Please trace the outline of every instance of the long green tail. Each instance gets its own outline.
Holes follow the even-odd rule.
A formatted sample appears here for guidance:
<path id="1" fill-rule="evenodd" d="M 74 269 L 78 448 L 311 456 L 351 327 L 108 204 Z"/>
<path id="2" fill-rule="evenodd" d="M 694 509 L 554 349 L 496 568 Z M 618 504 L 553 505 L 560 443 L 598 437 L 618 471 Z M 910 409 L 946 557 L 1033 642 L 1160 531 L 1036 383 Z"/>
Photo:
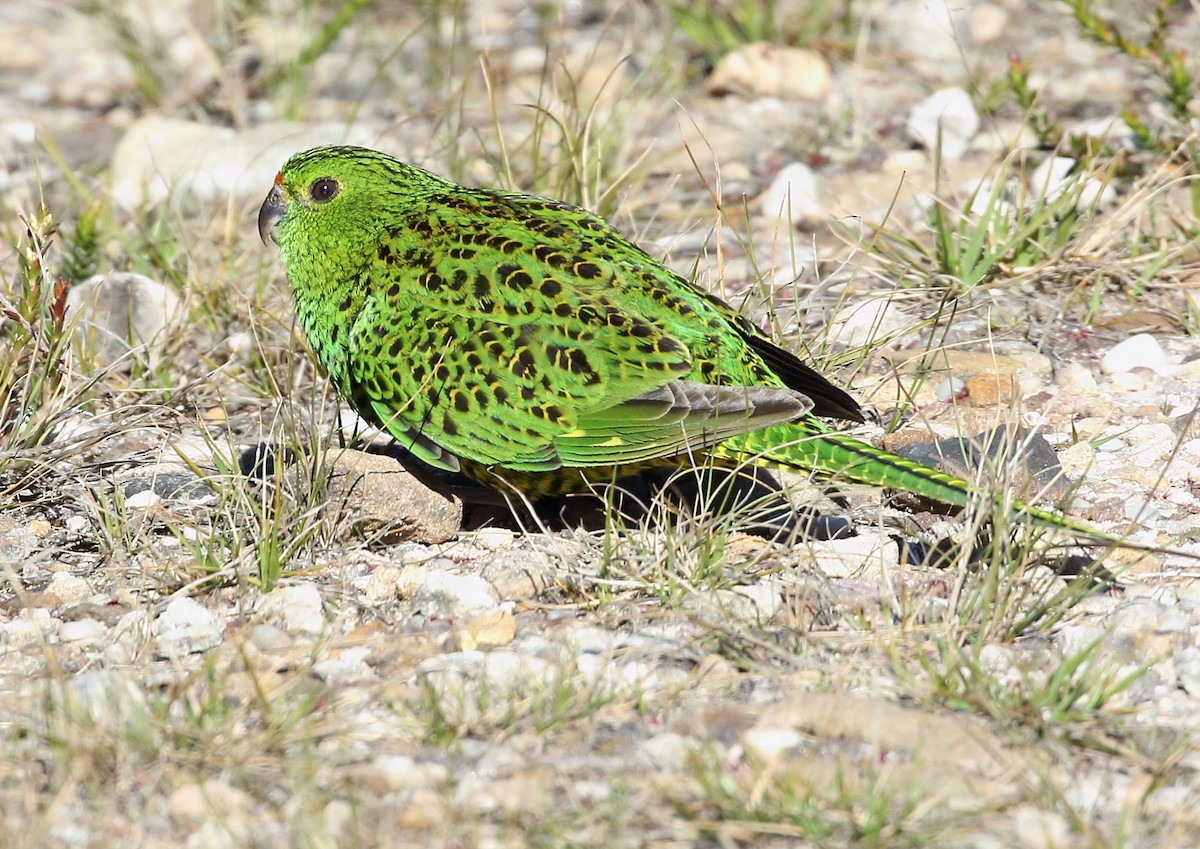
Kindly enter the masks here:
<path id="1" fill-rule="evenodd" d="M 1025 517 L 1037 525 L 1053 529 L 1061 529 L 1109 543 L 1124 544 L 1122 539 L 1056 513 L 980 490 L 966 481 L 874 447 L 862 441 L 831 429 L 816 418 L 808 417 L 798 422 L 761 429 L 726 440 L 714 448 L 713 454 L 727 459 L 750 462 L 878 487 L 896 489 L 951 506 L 966 507 L 974 500 L 990 500 L 1006 509 L 1013 518 Z"/>

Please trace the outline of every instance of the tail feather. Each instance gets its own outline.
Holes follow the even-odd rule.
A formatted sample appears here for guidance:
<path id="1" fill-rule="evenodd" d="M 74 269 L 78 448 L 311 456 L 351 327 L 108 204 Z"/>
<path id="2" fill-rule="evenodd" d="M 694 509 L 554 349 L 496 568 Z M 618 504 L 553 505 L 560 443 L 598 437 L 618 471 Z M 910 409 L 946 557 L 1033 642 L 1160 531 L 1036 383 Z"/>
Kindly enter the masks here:
<path id="1" fill-rule="evenodd" d="M 1121 543 L 1120 538 L 1100 531 L 1056 513 L 979 489 L 966 481 L 872 446 L 862 441 L 833 430 L 811 416 L 796 423 L 770 427 L 748 433 L 721 443 L 715 453 L 728 458 L 878 487 L 895 489 L 951 506 L 967 507 L 974 501 L 991 501 L 1014 517 L 1024 517 L 1042 527 L 1066 530 L 1109 543 Z"/>

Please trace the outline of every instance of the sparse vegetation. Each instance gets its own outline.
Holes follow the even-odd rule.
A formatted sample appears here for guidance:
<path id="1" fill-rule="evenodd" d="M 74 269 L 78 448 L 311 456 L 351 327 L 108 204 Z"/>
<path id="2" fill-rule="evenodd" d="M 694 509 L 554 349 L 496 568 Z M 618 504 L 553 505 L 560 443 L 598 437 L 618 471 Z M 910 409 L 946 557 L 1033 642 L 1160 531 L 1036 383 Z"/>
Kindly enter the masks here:
<path id="1" fill-rule="evenodd" d="M 108 159 L 47 136 L 28 169 L 0 126 L 0 174 L 30 208 L 6 213 L 0 280 L 0 809 L 11 846 L 825 846 L 906 847 L 1041 844 L 1101 847 L 1193 846 L 1200 840 L 1193 679 L 1176 677 L 1192 656 L 1191 575 L 1166 556 L 1141 552 L 1136 563 L 1090 548 L 1132 591 L 1120 598 L 1104 572 L 1065 576 L 1063 549 L 981 505 L 952 520 L 815 481 L 793 481 L 797 501 L 853 518 L 855 539 L 767 541 L 736 529 L 755 504 L 726 513 L 654 503 L 643 520 L 608 514 L 595 532 L 536 526 L 424 544 L 354 528 L 329 486 L 337 457 L 356 439 L 295 333 L 285 280 L 254 232 L 252 197 L 124 210 L 108 201 Z M 854 2 L 617 3 L 520 5 L 396 0 L 233 2 L 200 13 L 181 35 L 136 2 L 78 4 L 118 64 L 116 94 L 99 105 L 65 89 L 28 110 L 77 109 L 80 127 L 154 112 L 245 129 L 267 120 L 367 122 L 388 149 L 461 180 L 556 196 L 592 208 L 744 308 L 790 346 L 810 345 L 820 368 L 853 362 L 855 387 L 894 428 L 1027 415 L 1061 448 L 1112 456 L 1147 427 L 1180 435 L 1173 450 L 1191 456 L 1178 411 L 1195 402 L 1185 377 L 1134 413 L 1077 389 L 1022 405 L 954 408 L 934 395 L 954 352 L 1046 359 L 1046 371 L 1093 365 L 1100 347 L 1149 324 L 1186 374 L 1200 325 L 1195 60 L 1182 5 L 1156 1 L 1144 21 L 1106 16 L 1096 0 L 1068 0 L 1057 8 L 1057 37 L 1098 46 L 1141 77 L 1123 89 L 1124 140 L 1073 134 L 1081 107 L 1047 96 L 1048 54 L 970 45 L 970 68 L 940 67 L 938 78 L 970 77 L 994 120 L 1023 123 L 1029 146 L 961 163 L 885 172 L 883 154 L 918 161 L 895 131 L 904 116 L 823 104 L 705 98 L 696 78 L 733 47 L 764 39 L 854 56 L 871 75 L 913 73 L 901 48 L 873 40 L 883 25 Z M 72 359 L 70 282 L 116 269 L 149 273 L 187 300 L 188 319 L 151 360 L 105 367 Z M 883 174 L 895 203 L 869 225 L 766 233 L 753 196 L 796 154 L 835 177 Z M 1146 544 L 1194 545 L 1191 480 L 1145 483 Z M 1122 467 L 1083 492 L 1083 505 L 1120 534 L 1133 526 L 1117 479 L 1162 471 Z M 197 602 L 190 625 L 212 645 L 175 656 L 160 651 L 163 612 L 179 599 Z M 429 587 L 435 573 L 485 583 L 495 621 Z M 887 304 L 861 336 L 840 326 L 868 298 Z M 1075 160 L 1054 186 L 1033 177 L 1050 154 Z M 1117 620 L 1133 601 L 1145 604 L 1137 640 Z M 987 471 L 1002 489 L 1012 477 L 999 457 Z M 934 83 L 925 77 L 896 90 L 901 101 Z"/>

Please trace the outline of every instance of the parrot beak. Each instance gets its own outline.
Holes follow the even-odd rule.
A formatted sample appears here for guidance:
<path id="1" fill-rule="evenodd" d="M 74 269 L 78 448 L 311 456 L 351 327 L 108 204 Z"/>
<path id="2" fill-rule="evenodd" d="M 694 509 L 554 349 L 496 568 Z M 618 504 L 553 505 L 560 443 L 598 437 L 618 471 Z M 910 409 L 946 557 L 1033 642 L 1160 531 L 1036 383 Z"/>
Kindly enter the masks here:
<path id="1" fill-rule="evenodd" d="M 279 185 L 274 185 L 261 206 L 258 215 L 258 232 L 265 246 L 269 240 L 277 242 L 276 235 L 276 228 L 284 213 L 284 203 L 281 189 Z"/>

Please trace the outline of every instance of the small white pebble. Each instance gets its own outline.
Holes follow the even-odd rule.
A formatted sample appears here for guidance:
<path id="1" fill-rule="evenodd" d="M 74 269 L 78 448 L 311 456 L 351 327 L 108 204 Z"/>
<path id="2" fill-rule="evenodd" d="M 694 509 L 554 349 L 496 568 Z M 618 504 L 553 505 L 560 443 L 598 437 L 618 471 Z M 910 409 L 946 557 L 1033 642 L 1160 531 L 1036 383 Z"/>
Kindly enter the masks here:
<path id="1" fill-rule="evenodd" d="M 247 638 L 247 643 L 261 652 L 282 650 L 291 646 L 293 641 L 290 635 L 282 629 L 270 623 L 262 623 L 252 627 Z"/>
<path id="2" fill-rule="evenodd" d="M 1076 363 L 1067 363 L 1058 374 L 1057 381 L 1062 388 L 1081 393 L 1094 392 L 1098 389 L 1098 384 L 1090 369 Z"/>
<path id="3" fill-rule="evenodd" d="M 963 398 L 966 390 L 966 383 L 959 378 L 951 376 L 941 381 L 938 385 L 936 391 L 937 400 L 943 403 L 948 403 Z"/>
<path id="4" fill-rule="evenodd" d="M 759 762 L 771 762 L 785 752 L 800 745 L 804 738 L 799 732 L 791 728 L 767 727 L 751 727 L 742 734 L 742 746 L 748 757 Z"/>
<path id="5" fill-rule="evenodd" d="M 771 183 L 758 198 L 759 214 L 770 220 L 777 220 L 789 223 L 800 223 L 818 219 L 822 216 L 817 178 L 812 169 L 804 163 L 794 162 L 783 167 Z"/>
<path id="6" fill-rule="evenodd" d="M 134 509 L 142 509 L 151 507 L 161 503 L 162 500 L 160 496 L 152 490 L 146 489 L 128 496 L 125 498 L 125 506 Z"/>
<path id="7" fill-rule="evenodd" d="M 107 636 L 107 630 L 101 622 L 95 619 L 87 618 L 78 620 L 65 622 L 59 627 L 59 640 L 64 643 L 79 643 L 94 644 L 103 641 Z"/>
<path id="8" fill-rule="evenodd" d="M 298 583 L 286 586 L 278 586 L 263 598 L 260 609 L 264 616 L 274 618 L 280 621 L 284 630 L 292 634 L 318 635 L 325 629 L 326 622 L 320 590 L 313 583 Z"/>
<path id="9" fill-rule="evenodd" d="M 1157 339 L 1152 335 L 1143 333 L 1134 335 L 1113 346 L 1102 357 L 1100 363 L 1101 369 L 1105 374 L 1116 375 L 1132 372 L 1136 369 L 1146 369 L 1163 376 L 1171 376 L 1179 367 L 1170 363 L 1166 353 Z"/>
<path id="10" fill-rule="evenodd" d="M 73 604 L 81 602 L 90 596 L 92 591 L 87 581 L 68 572 L 56 572 L 45 590 L 59 600 L 59 604 Z"/>
<path id="11" fill-rule="evenodd" d="M 155 622 L 158 648 L 163 657 L 176 657 L 201 652 L 219 645 L 223 638 L 223 627 L 213 612 L 194 599 L 186 597 L 172 600 Z"/>
<path id="12" fill-rule="evenodd" d="M 506 528 L 486 528 L 475 532 L 474 541 L 479 547 L 491 550 L 495 550 L 512 547 L 514 539 L 514 532 Z"/>
<path id="13" fill-rule="evenodd" d="M 940 89 L 913 106 L 905 123 L 909 137 L 929 151 L 933 151 L 940 141 L 942 157 L 947 160 L 958 160 L 967 152 L 980 125 L 980 120 L 968 93 L 959 87 Z"/>
<path id="14" fill-rule="evenodd" d="M 1149 372 L 1137 370 L 1111 375 L 1111 387 L 1119 392 L 1136 393 L 1145 390 L 1149 384 Z"/>
<path id="15" fill-rule="evenodd" d="M 462 575 L 437 569 L 428 571 L 422 584 L 413 595 L 413 603 L 428 616 L 436 616 L 453 620 L 463 620 L 494 609 L 499 602 L 490 584 L 482 576 L 471 574 Z"/>

